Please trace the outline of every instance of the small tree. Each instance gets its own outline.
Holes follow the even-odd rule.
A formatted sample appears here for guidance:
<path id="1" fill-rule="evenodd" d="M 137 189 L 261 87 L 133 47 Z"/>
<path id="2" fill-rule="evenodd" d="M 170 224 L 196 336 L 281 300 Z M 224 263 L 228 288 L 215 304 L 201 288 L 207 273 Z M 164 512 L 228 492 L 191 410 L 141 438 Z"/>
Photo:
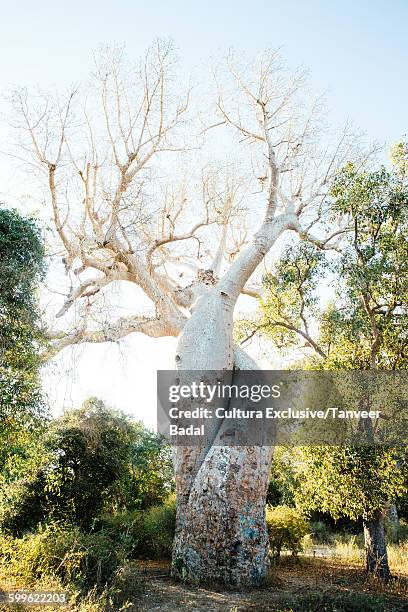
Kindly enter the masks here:
<path id="1" fill-rule="evenodd" d="M 302 542 L 303 538 L 308 532 L 309 528 L 309 524 L 306 518 L 299 513 L 296 509 L 286 506 L 278 506 L 276 507 L 268 507 L 266 513 L 266 521 L 269 537 L 271 551 L 275 558 L 279 560 L 282 549 L 287 549 L 291 551 L 293 555 L 297 555 L 302 549 Z"/>
<path id="2" fill-rule="evenodd" d="M 44 272 L 44 248 L 39 226 L 33 219 L 21 216 L 17 211 L 0 208 L 0 465 L 1 479 L 7 481 L 18 478 L 36 442 L 34 431 L 43 424 L 46 412 L 42 396 L 39 372 L 40 364 L 39 352 L 45 341 L 38 324 L 37 288 Z"/>
<path id="3" fill-rule="evenodd" d="M 45 475 L 46 484 L 45 489 L 47 507 L 52 516 L 63 515 L 79 525 L 89 527 L 93 518 L 100 512 L 109 499 L 114 485 L 118 482 L 127 468 L 132 438 L 132 428 L 127 418 L 104 405 L 102 401 L 91 397 L 77 410 L 67 412 L 50 427 L 45 444 L 50 456 L 48 463 L 41 470 Z"/>
<path id="4" fill-rule="evenodd" d="M 170 460 L 167 450 L 156 435 L 146 430 L 143 425 L 108 407 L 102 401 L 91 397 L 78 409 L 67 412 L 61 417 L 52 422 L 44 436 L 43 450 L 38 463 L 33 465 L 31 474 L 12 485 L 4 488 L 1 523 L 4 528 L 16 533 L 35 527 L 40 521 L 51 519 L 62 519 L 70 521 L 85 529 L 89 529 L 94 518 L 103 511 L 112 512 L 123 509 L 145 508 L 161 502 L 168 496 L 173 484 L 169 474 Z"/>
<path id="5" fill-rule="evenodd" d="M 339 172 L 331 187 L 333 201 L 332 214 L 348 215 L 349 230 L 336 248 L 339 255 L 328 260 L 310 244 L 287 250 L 273 273 L 265 278 L 266 294 L 261 303 L 259 321 L 240 323 L 241 335 L 251 328 L 248 338 L 260 330 L 281 346 L 301 346 L 314 350 L 316 357 L 308 357 L 307 368 L 341 370 L 393 370 L 406 368 L 407 361 L 408 297 L 408 217 L 407 213 L 408 195 L 406 176 L 400 155 L 397 164 L 391 171 L 382 166 L 379 170 L 361 171 L 350 163 Z M 304 508 L 329 510 L 336 518 L 341 514 L 352 518 L 363 517 L 366 548 L 367 570 L 385 579 L 390 576 L 385 542 L 384 523 L 385 505 L 403 493 L 407 486 L 406 448 L 393 449 L 377 447 L 304 449 L 300 463 L 298 501 Z M 337 301 L 319 310 L 318 284 L 329 269 L 337 286 Z M 372 444 L 373 425 L 369 420 L 365 429 L 366 444 Z M 314 335 L 311 331 L 313 318 L 318 321 L 319 332 Z M 389 393 L 384 401 L 392 402 Z"/>

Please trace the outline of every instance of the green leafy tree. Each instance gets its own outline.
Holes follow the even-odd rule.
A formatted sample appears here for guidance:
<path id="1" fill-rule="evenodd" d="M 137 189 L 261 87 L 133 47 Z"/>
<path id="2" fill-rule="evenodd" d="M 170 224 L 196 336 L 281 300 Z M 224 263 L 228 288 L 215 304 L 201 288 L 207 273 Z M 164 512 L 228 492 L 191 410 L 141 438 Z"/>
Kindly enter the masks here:
<path id="1" fill-rule="evenodd" d="M 326 258 L 313 246 L 288 248 L 285 254 L 286 263 L 265 279 L 266 297 L 261 301 L 260 316 L 254 328 L 262 331 L 275 341 L 277 336 L 286 345 L 313 347 L 315 356 L 310 356 L 302 363 L 305 368 L 339 370 L 390 370 L 407 369 L 408 318 L 408 189 L 405 170 L 406 149 L 399 145 L 393 155 L 397 162 L 390 171 L 384 167 L 373 171 L 360 170 L 348 163 L 338 174 L 330 189 L 332 217 L 348 222 L 338 246 L 339 256 Z M 367 419 L 364 433 L 368 447 L 304 448 L 298 462 L 298 486 L 297 501 L 307 510 L 325 510 L 335 516 L 363 517 L 366 548 L 367 570 L 387 579 L 390 575 L 384 534 L 384 507 L 407 489 L 406 448 L 371 447 L 374 423 Z M 336 300 L 325 308 L 318 308 L 317 287 L 325 273 L 330 283 L 336 286 Z"/>
<path id="2" fill-rule="evenodd" d="M 302 540 L 309 530 L 309 523 L 307 519 L 294 508 L 286 506 L 279 506 L 275 507 L 267 507 L 266 519 L 271 551 L 276 559 L 280 558 L 281 551 L 286 548 L 290 550 L 293 555 L 297 555 L 302 549 Z"/>
<path id="3" fill-rule="evenodd" d="M 117 508 L 129 510 L 139 509 L 144 510 L 150 507 L 163 504 L 174 489 L 174 480 L 171 449 L 164 439 L 147 429 L 140 423 L 133 423 L 134 428 L 129 460 L 127 468 L 118 482 L 116 487 L 115 502 Z"/>
<path id="4" fill-rule="evenodd" d="M 259 331 L 279 348 L 284 349 L 302 346 L 312 346 L 321 357 L 325 357 L 324 351 L 316 342 L 310 332 L 308 321 L 314 316 L 318 315 L 319 298 L 317 290 L 327 264 L 323 253 L 310 243 L 300 243 L 294 251 L 293 245 L 286 247 L 273 273 L 269 273 L 264 276 L 263 283 L 265 291 L 260 301 L 260 308 L 255 319 L 240 319 L 235 326 L 235 339 L 243 344 L 252 338 Z"/>
<path id="5" fill-rule="evenodd" d="M 44 443 L 45 455 L 30 478 L 16 483 L 6 491 L 8 502 L 3 509 L 2 526 L 15 534 L 35 527 L 38 522 L 48 519 L 65 519 L 84 528 L 89 528 L 93 519 L 103 508 L 113 486 L 126 468 L 130 445 L 132 429 L 127 419 L 108 408 L 99 400 L 90 397 L 78 410 L 69 411 L 52 423 L 45 435 Z"/>
<path id="6" fill-rule="evenodd" d="M 164 502 L 172 487 L 168 450 L 163 448 L 159 438 L 125 415 L 106 406 L 100 399 L 90 397 L 79 409 L 69 411 L 51 423 L 44 437 L 44 452 L 31 475 L 14 483 L 5 489 L 0 520 L 2 528 L 16 534 L 32 529 L 41 521 L 66 519 L 84 529 L 89 529 L 94 519 L 104 511 L 112 513 L 121 510 L 144 508 Z"/>
<path id="7" fill-rule="evenodd" d="M 39 349 L 43 339 L 38 323 L 37 289 L 44 272 L 44 248 L 39 227 L 34 219 L 21 216 L 17 211 L 0 208 L 0 473 L 2 482 L 7 482 L 21 476 L 24 464 L 38 451 L 37 447 L 38 431 L 44 424 L 46 412 L 41 390 L 39 371 L 40 366 Z"/>

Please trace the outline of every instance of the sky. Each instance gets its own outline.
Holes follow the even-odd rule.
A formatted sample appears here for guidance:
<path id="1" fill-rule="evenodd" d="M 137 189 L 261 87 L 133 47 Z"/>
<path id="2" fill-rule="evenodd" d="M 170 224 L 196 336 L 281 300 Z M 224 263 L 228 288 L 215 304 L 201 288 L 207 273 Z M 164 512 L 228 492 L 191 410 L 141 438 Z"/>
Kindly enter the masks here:
<path id="1" fill-rule="evenodd" d="M 136 60 L 155 37 L 171 38 L 187 71 L 207 65 L 210 58 L 217 58 L 230 47 L 251 55 L 266 48 L 279 48 L 291 67 L 302 66 L 310 71 L 311 83 L 316 92 L 326 92 L 330 123 L 341 124 L 348 120 L 365 132 L 369 138 L 391 144 L 407 131 L 408 4 L 407 0 L 268 0 L 208 0 L 202 3 L 181 0 L 161 1 L 97 0 L 61 2 L 21 0 L 17 3 L 2 2 L 0 94 L 17 85 L 63 88 L 86 79 L 93 64 L 93 52 L 103 44 L 125 44 L 128 55 Z M 155 369 L 172 367 L 173 339 L 154 340 L 134 336 L 125 340 L 121 346 L 94 346 L 65 351 L 51 366 L 46 376 L 46 386 L 54 412 L 81 403 L 88 395 L 96 395 L 153 426 L 155 419 Z M 15 184 L 15 174 L 9 160 L 2 157 L 0 165 L 0 200 L 14 206 L 22 187 Z M 6 129 L 3 123 L 0 127 L 0 139 L 5 139 Z M 3 120 L 6 106 L 0 102 Z"/>

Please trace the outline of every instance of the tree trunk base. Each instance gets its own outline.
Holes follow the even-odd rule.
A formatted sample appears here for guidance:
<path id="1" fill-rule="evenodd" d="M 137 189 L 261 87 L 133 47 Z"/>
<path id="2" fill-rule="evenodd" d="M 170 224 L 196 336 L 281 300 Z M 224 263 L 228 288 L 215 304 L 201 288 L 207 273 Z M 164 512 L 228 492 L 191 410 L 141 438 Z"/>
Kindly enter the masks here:
<path id="1" fill-rule="evenodd" d="M 229 448 L 213 447 L 198 473 L 188 497 L 184 501 L 181 492 L 178 497 L 176 531 L 173 551 L 172 574 L 178 579 L 197 584 L 220 584 L 229 587 L 259 586 L 267 578 L 269 567 L 269 542 L 265 518 L 265 504 L 271 451 L 259 448 Z"/>
<path id="2" fill-rule="evenodd" d="M 388 581 L 391 577 L 388 560 L 385 537 L 384 520 L 383 514 L 378 510 L 371 520 L 364 521 L 364 531 L 366 555 L 366 567 L 368 574 L 377 577 L 383 581 Z"/>
<path id="3" fill-rule="evenodd" d="M 180 548 L 176 549 L 173 556 L 172 575 L 175 578 L 191 584 L 210 585 L 215 585 L 232 588 L 252 587 L 264 584 L 268 576 L 269 566 L 268 553 L 262 550 L 251 560 L 247 559 L 245 554 L 240 551 L 242 544 L 237 541 L 234 548 L 224 550 L 223 554 L 216 553 L 204 556 L 191 547 Z"/>

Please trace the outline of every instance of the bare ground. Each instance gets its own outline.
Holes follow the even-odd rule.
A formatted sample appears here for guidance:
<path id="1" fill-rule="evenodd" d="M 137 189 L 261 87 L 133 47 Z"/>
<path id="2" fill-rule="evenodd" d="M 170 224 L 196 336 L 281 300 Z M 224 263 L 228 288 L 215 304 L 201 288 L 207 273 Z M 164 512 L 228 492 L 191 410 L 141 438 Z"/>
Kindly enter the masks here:
<path id="1" fill-rule="evenodd" d="M 156 612 L 294 612 L 408 612 L 408 570 L 385 585 L 368 578 L 362 568 L 346 566 L 330 558 L 284 557 L 280 564 L 271 569 L 268 584 L 261 588 L 243 591 L 232 591 L 198 587 L 179 583 L 171 579 L 169 561 L 136 561 L 129 563 L 106 594 L 89 593 L 89 597 L 63 607 L 46 606 L 41 608 L 19 605 L 12 608 L 0 605 L 0 612 L 8 612 L 12 609 L 49 612 L 61 612 L 65 610 L 75 612 Z M 16 585 L 7 585 L 10 590 Z"/>
<path id="2" fill-rule="evenodd" d="M 368 580 L 362 569 L 345 567 L 331 560 L 286 558 L 277 566 L 272 569 L 269 584 L 263 588 L 244 592 L 215 590 L 180 584 L 171 579 L 168 566 L 163 563 L 136 563 L 127 569 L 137 579 L 141 580 L 143 584 L 139 594 L 130 600 L 128 610 L 136 610 L 142 612 L 174 612 L 178 610 L 193 612 L 227 611 L 234 612 L 259 611 L 276 611 L 316 612 L 320 611 L 345 612 L 384 611 L 388 612 L 408 610 L 408 577 L 398 577 L 385 587 L 376 581 Z"/>

